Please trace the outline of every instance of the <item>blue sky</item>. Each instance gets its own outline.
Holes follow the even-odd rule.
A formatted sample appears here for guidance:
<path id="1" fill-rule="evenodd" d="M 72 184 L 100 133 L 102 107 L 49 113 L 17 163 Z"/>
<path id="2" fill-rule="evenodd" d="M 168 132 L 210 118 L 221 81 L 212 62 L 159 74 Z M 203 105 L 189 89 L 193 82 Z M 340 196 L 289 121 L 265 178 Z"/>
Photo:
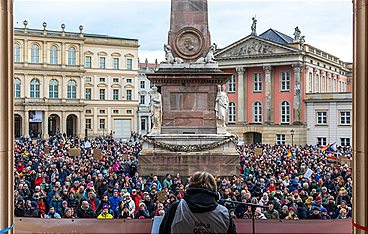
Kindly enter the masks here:
<path id="1" fill-rule="evenodd" d="M 243 0 L 209 0 L 209 21 L 212 41 L 222 48 L 250 34 L 251 18 L 256 15 L 258 22 L 256 31 L 260 34 L 269 28 L 273 28 L 288 35 L 292 36 L 295 26 L 299 27 L 306 39 L 306 43 L 339 57 L 344 61 L 352 61 L 352 4 L 350 0 L 333 1 L 329 0 L 319 1 L 314 0 L 306 1 L 267 1 L 259 0 L 255 1 Z M 167 33 L 169 29 L 170 5 L 170 0 L 91 0 L 41 0 L 37 1 L 29 0 L 14 0 L 14 27 L 23 27 L 22 20 L 27 19 L 30 28 L 41 28 L 44 21 L 48 23 L 48 29 L 59 30 L 62 23 L 66 23 L 66 31 L 78 32 L 78 26 L 82 24 L 85 32 L 139 39 L 140 47 L 139 56 L 142 62 L 147 57 L 151 63 L 156 57 L 160 61 L 164 59 L 163 44 L 167 42 Z"/>

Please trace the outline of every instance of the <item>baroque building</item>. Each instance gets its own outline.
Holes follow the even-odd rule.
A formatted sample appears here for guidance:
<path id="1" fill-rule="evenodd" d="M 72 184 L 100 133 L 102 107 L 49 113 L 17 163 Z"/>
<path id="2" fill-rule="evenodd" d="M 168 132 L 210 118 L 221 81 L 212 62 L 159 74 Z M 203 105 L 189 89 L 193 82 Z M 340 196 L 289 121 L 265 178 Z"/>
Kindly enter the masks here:
<path id="1" fill-rule="evenodd" d="M 138 92 L 139 101 L 138 112 L 138 133 L 144 135 L 148 134 L 151 129 L 151 119 L 150 102 L 150 98 L 151 82 L 147 78 L 146 74 L 151 74 L 155 72 L 159 67 L 156 59 L 156 63 L 148 63 L 148 61 L 146 58 L 145 63 L 139 63 Z"/>
<path id="2" fill-rule="evenodd" d="M 306 43 L 304 37 L 300 35 L 299 27 L 295 27 L 294 38 L 273 29 L 268 30 L 257 36 L 255 24 L 251 34 L 223 48 L 216 51 L 215 55 L 221 69 L 233 75 L 227 85 L 227 90 L 229 98 L 228 127 L 229 131 L 237 135 L 246 143 L 293 144 L 307 144 L 307 124 L 305 98 L 307 94 L 348 92 L 352 90 L 352 81 L 348 64 L 342 61 L 337 57 Z"/>
<path id="3" fill-rule="evenodd" d="M 138 98 L 137 94 L 138 76 L 138 40 L 84 33 L 81 25 L 78 33 L 65 31 L 65 25 L 61 24 L 61 31 L 48 30 L 45 22 L 42 30 L 27 28 L 27 21 L 24 21 L 24 28 L 14 28 L 14 55 L 15 69 L 14 73 L 15 117 L 15 136 L 47 137 L 59 131 L 68 135 L 82 137 L 112 134 L 117 138 L 128 138 L 132 131 L 137 131 L 137 120 Z"/>

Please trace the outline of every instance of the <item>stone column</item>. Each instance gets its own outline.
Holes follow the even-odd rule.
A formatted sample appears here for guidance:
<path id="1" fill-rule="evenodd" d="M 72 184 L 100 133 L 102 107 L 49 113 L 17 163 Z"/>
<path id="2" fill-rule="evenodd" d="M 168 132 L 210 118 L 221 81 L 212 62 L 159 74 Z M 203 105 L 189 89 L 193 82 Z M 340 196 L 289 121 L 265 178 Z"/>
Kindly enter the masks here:
<path id="1" fill-rule="evenodd" d="M 98 75 L 94 75 L 94 87 L 93 94 L 94 100 L 99 100 L 99 91 L 98 86 L 99 80 L 97 76 Z"/>
<path id="2" fill-rule="evenodd" d="M 42 126 L 42 132 L 43 136 L 40 137 L 47 138 L 48 136 L 48 129 L 49 131 L 48 127 L 49 129 L 48 122 L 48 118 L 49 116 L 48 111 L 44 111 L 44 116 Z"/>
<path id="3" fill-rule="evenodd" d="M 264 109 L 266 113 L 266 116 L 265 123 L 270 124 L 272 123 L 272 105 L 273 101 L 272 94 L 272 89 L 271 70 L 271 66 L 264 66 L 263 68 L 265 72 L 265 83 L 264 87 L 265 91 L 265 107 Z"/>
<path id="4" fill-rule="evenodd" d="M 97 107 L 94 107 L 93 110 L 93 116 L 94 114 L 93 121 L 93 135 L 96 136 L 98 135 L 98 131 L 99 127 L 98 122 L 98 111 Z"/>
<path id="5" fill-rule="evenodd" d="M 29 60 L 28 56 L 29 52 L 28 51 L 28 39 L 25 39 L 24 42 L 24 63 L 26 67 L 28 64 L 28 58 Z"/>
<path id="6" fill-rule="evenodd" d="M 61 60 L 61 64 L 64 69 L 66 65 L 65 58 L 65 43 L 63 42 L 61 46 L 61 52 L 60 50 Z"/>
<path id="7" fill-rule="evenodd" d="M 43 90 L 41 91 L 40 89 L 40 92 L 44 92 L 42 93 L 44 94 L 40 93 L 42 94 L 39 96 L 44 97 L 46 98 L 44 99 L 47 100 L 49 99 L 45 97 L 48 97 L 49 97 L 48 92 L 48 86 L 47 75 L 43 75 L 43 80 L 41 86 L 42 88 L 43 86 Z"/>
<path id="8" fill-rule="evenodd" d="M 66 133 L 67 123 L 67 114 L 63 111 L 61 116 L 60 125 L 60 130 L 62 134 Z"/>
<path id="9" fill-rule="evenodd" d="M 112 80 L 111 76 L 107 76 L 107 93 L 106 100 L 111 100 L 113 99 L 112 95 L 113 97 L 112 87 L 111 89 Z"/>
<path id="10" fill-rule="evenodd" d="M 1 95 L 0 110 L 0 161 L 0 187 L 2 191 L 0 198 L 0 230 L 11 226 L 14 222 L 13 213 L 14 209 L 13 190 L 14 180 L 13 182 L 14 166 L 13 152 L 14 150 L 14 125 L 13 76 L 13 0 L 0 0 L 0 53 L 2 58 L 0 60 L 0 91 Z M 8 232 L 9 233 L 13 233 L 13 229 Z"/>
<path id="11" fill-rule="evenodd" d="M 61 95 L 60 99 L 61 98 L 63 102 L 65 102 L 66 94 L 65 96 L 67 88 L 66 85 L 67 84 L 66 81 L 66 77 L 63 75 L 61 79 L 62 80 L 61 84 L 60 88 L 61 86 Z"/>
<path id="12" fill-rule="evenodd" d="M 366 233 L 363 229 L 367 230 L 368 226 L 368 146 L 367 142 L 368 138 L 368 100 L 368 65 L 368 24 L 367 20 L 368 16 L 368 0 L 354 0 L 354 49 L 353 72 L 353 127 L 353 148 L 354 152 L 353 157 L 353 180 L 354 184 L 353 189 L 353 233 Z"/>
<path id="13" fill-rule="evenodd" d="M 293 64 L 294 72 L 294 104 L 293 109 L 294 123 L 299 124 L 302 122 L 302 89 L 301 75 L 302 65 L 301 63 L 296 63 L 298 64 Z"/>
<path id="14" fill-rule="evenodd" d="M 237 83 L 238 90 L 238 94 L 237 92 L 238 98 L 238 104 L 237 108 L 238 112 L 237 117 L 237 121 L 239 124 L 243 124 L 245 120 L 244 116 L 245 116 L 244 110 L 245 112 L 244 99 L 244 68 L 242 67 L 236 67 L 238 84 Z"/>
<path id="15" fill-rule="evenodd" d="M 111 134 L 110 133 L 112 129 L 112 111 L 111 107 L 108 107 L 107 113 L 108 115 L 106 122 L 107 121 L 106 125 L 107 123 L 107 134 Z"/>
<path id="16" fill-rule="evenodd" d="M 47 65 L 47 44 L 45 40 L 43 43 L 42 55 L 43 54 L 42 58 L 43 66 L 46 67 Z"/>
<path id="17" fill-rule="evenodd" d="M 84 85 L 84 77 L 82 76 L 80 76 L 80 84 L 79 82 L 80 88 L 79 99 L 85 99 L 85 95 L 84 90 L 85 92 Z"/>
<path id="18" fill-rule="evenodd" d="M 27 137 L 29 136 L 29 111 L 27 108 L 24 113 L 23 125 L 24 127 L 23 126 L 24 130 L 24 136 Z"/>

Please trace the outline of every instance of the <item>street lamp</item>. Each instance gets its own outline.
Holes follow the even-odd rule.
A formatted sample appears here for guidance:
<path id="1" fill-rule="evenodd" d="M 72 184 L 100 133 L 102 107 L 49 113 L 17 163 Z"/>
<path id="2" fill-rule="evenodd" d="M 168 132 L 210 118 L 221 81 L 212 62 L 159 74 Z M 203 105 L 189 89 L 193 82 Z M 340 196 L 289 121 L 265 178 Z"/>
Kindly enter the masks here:
<path id="1" fill-rule="evenodd" d="M 291 132 L 292 141 L 292 145 L 294 145 L 293 142 L 294 144 L 293 140 L 295 131 L 293 129 L 289 132 Z"/>

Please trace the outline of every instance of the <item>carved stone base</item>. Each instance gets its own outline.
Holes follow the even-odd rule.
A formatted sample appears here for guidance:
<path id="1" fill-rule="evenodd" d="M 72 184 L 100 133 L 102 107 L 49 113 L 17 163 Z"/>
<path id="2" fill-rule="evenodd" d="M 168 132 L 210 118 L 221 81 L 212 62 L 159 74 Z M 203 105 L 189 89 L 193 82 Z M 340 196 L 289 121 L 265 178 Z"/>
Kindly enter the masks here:
<path id="1" fill-rule="evenodd" d="M 239 173 L 239 155 L 235 148 L 235 144 L 231 141 L 214 148 L 208 150 L 196 152 L 175 152 L 160 148 L 149 142 L 145 141 L 143 144 L 143 149 L 139 158 L 139 168 L 140 174 L 144 176 L 152 174 L 160 176 L 164 176 L 168 173 L 179 173 L 183 176 L 190 176 L 195 172 L 201 170 L 207 171 L 215 175 L 228 176 Z M 172 145 L 206 145 L 223 141 L 229 138 L 230 134 L 219 135 L 217 134 L 187 134 L 189 135 L 182 134 L 178 135 L 172 134 L 163 134 L 159 135 L 149 135 L 150 139 L 154 139 L 155 142 L 165 143 Z"/>

